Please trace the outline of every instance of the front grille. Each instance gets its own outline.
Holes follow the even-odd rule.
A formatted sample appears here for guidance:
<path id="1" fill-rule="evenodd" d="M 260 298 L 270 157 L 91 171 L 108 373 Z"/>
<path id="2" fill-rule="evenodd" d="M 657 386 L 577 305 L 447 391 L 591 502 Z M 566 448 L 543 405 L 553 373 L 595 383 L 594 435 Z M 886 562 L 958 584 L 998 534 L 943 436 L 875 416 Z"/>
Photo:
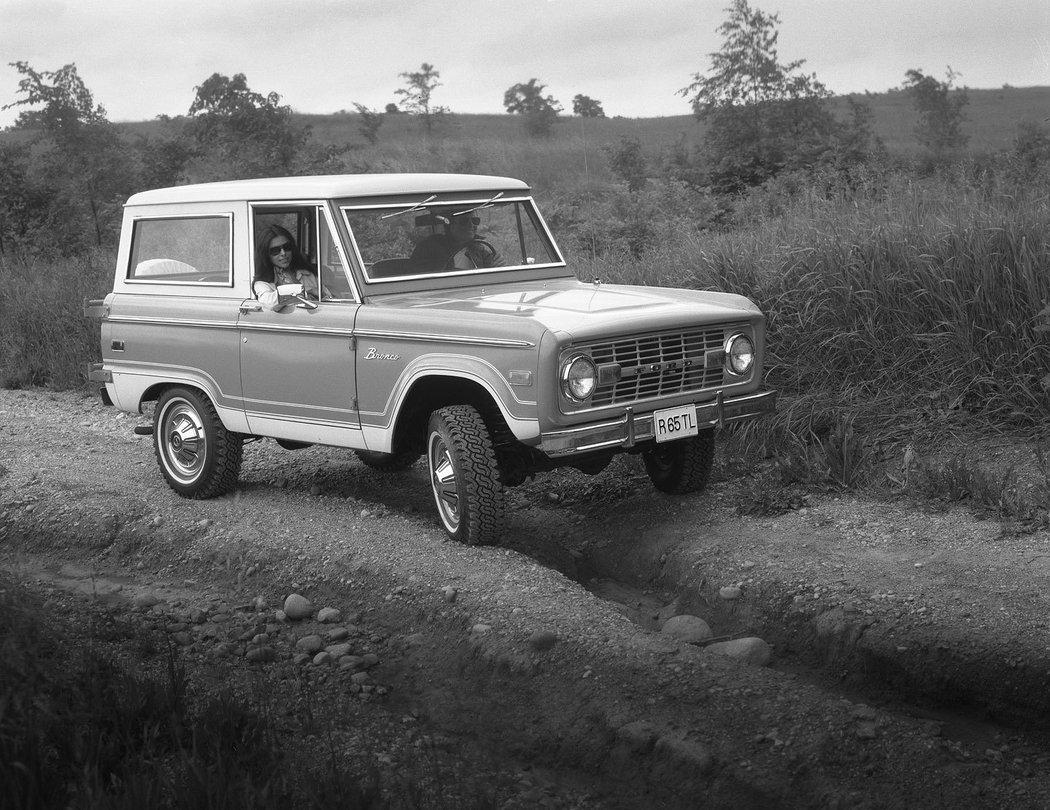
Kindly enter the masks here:
<path id="1" fill-rule="evenodd" d="M 723 370 L 721 361 L 706 367 L 707 352 L 722 351 L 724 335 L 721 327 L 681 332 L 657 333 L 588 346 L 593 360 L 598 367 L 609 364 L 619 365 L 619 380 L 609 383 L 600 383 L 592 397 L 591 406 L 598 407 L 721 387 L 723 379 Z"/>

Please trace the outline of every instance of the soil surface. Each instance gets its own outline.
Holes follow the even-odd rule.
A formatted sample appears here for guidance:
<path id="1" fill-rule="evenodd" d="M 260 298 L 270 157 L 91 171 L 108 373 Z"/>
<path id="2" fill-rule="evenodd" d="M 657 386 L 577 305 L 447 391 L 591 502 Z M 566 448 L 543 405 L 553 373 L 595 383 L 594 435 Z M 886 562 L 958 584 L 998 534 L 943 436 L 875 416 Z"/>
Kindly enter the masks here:
<path id="1" fill-rule="evenodd" d="M 558 472 L 511 491 L 509 528 L 500 547 L 466 547 L 447 542 L 437 522 L 422 464 L 394 476 L 369 470 L 348 451 L 317 447 L 288 452 L 269 440 L 246 444 L 239 490 L 212 501 L 185 501 L 164 485 L 149 438 L 132 432 L 150 419 L 122 414 L 84 394 L 0 390 L 0 566 L 47 601 L 45 608 L 89 622 L 99 610 L 172 638 L 196 683 L 268 690 L 292 718 L 309 711 L 317 731 L 289 721 L 288 733 L 360 774 L 376 768 L 391 789 L 418 778 L 419 762 L 463 793 L 490 791 L 496 807 L 607 808 L 1044 808 L 1050 806 L 1050 613 L 1050 539 L 1044 531 L 1029 531 L 931 503 L 812 493 L 783 516 L 740 515 L 742 479 L 722 474 L 704 494 L 684 497 L 661 496 L 631 460 L 618 461 L 598 476 Z M 751 637 L 757 664 L 660 631 L 679 614 L 703 618 L 717 642 Z M 284 615 L 285 599 L 294 592 L 310 600 L 307 619 Z M 1030 451 L 1001 439 L 986 449 L 989 461 Z"/>

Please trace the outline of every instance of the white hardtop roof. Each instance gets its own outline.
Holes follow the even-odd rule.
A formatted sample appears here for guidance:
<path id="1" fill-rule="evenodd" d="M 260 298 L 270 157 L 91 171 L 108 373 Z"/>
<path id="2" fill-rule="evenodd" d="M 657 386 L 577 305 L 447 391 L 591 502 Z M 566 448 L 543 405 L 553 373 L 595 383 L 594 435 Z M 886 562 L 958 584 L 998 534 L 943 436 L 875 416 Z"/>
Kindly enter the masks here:
<path id="1" fill-rule="evenodd" d="M 397 195 L 407 195 L 499 191 L 529 192 L 529 185 L 517 179 L 494 176 L 444 173 L 387 173 L 383 174 L 357 174 L 263 178 L 177 186 L 140 192 L 129 198 L 126 205 L 142 205 L 239 200 L 254 200 L 311 199 Z"/>

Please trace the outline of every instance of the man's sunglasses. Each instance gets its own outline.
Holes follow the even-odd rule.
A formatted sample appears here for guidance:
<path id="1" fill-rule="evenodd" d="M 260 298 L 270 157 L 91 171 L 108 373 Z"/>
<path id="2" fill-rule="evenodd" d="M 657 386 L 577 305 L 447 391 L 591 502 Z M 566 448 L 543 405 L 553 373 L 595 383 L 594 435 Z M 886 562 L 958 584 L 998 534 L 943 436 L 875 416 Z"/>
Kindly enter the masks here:
<path id="1" fill-rule="evenodd" d="M 453 217 L 453 221 L 461 221 L 465 220 L 469 221 L 472 225 L 476 226 L 481 223 L 480 217 L 475 215 L 470 217 L 464 216 L 457 216 Z"/>
<path id="2" fill-rule="evenodd" d="M 269 255 L 274 256 L 286 251 L 290 253 L 294 250 L 293 246 L 287 242 L 277 246 L 273 246 L 269 248 Z"/>

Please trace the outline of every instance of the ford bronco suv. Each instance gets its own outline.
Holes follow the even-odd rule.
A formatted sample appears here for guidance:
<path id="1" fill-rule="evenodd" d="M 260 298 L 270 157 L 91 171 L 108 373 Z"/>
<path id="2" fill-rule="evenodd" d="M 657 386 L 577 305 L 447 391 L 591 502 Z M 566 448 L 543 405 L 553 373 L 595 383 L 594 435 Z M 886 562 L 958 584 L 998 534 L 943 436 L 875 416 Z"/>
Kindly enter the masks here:
<path id="1" fill-rule="evenodd" d="M 725 293 L 615 285 L 578 280 L 566 264 L 525 183 L 509 178 L 450 174 L 381 174 L 275 178 L 180 186 L 137 193 L 125 205 L 113 290 L 102 300 L 85 302 L 85 313 L 101 320 L 102 361 L 88 370 L 105 403 L 134 414 L 155 402 L 151 433 L 161 474 L 179 495 L 190 498 L 218 497 L 236 487 L 245 441 L 270 437 L 289 450 L 316 444 L 352 449 L 367 466 L 386 473 L 406 468 L 425 455 L 437 515 L 449 537 L 471 544 L 496 542 L 502 534 L 506 490 L 538 473 L 566 465 L 594 475 L 618 453 L 639 453 L 655 488 L 671 494 L 702 490 L 713 466 L 714 428 L 775 410 L 775 392 L 762 388 L 764 316 L 748 298 Z M 281 285 L 264 306 L 257 273 L 284 245 L 260 244 L 276 225 L 293 238 L 313 280 L 311 297 L 301 285 Z"/>

